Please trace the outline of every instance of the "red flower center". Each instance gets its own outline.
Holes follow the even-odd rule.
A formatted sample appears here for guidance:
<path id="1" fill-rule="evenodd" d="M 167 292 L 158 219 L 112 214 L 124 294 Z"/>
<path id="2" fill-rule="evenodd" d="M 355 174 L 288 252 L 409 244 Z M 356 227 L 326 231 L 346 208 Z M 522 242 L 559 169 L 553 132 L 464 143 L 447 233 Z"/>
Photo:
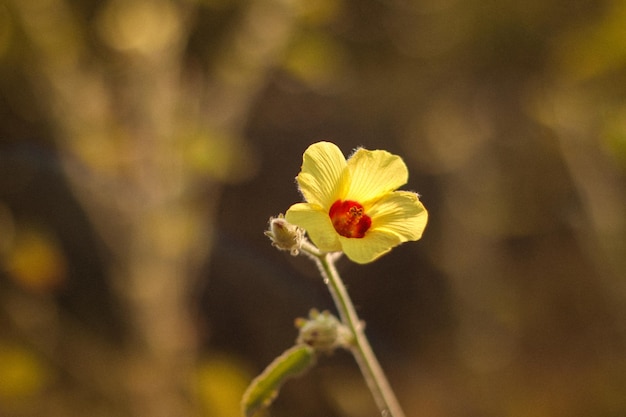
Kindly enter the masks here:
<path id="1" fill-rule="evenodd" d="M 342 236 L 350 238 L 360 238 L 364 237 L 365 233 L 371 226 L 371 218 L 363 212 L 364 210 L 362 205 L 354 201 L 345 201 L 337 200 L 331 207 L 329 211 L 329 215 L 336 231 Z"/>

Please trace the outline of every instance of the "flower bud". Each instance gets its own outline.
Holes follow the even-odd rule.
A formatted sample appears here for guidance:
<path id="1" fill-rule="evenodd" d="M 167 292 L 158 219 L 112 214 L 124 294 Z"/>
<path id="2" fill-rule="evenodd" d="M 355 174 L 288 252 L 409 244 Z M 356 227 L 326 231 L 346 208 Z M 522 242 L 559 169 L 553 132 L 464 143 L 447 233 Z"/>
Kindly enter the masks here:
<path id="1" fill-rule="evenodd" d="M 270 218 L 269 223 L 269 229 L 263 233 L 269 237 L 272 242 L 272 245 L 281 250 L 290 251 L 291 255 L 294 256 L 298 255 L 304 238 L 304 230 L 299 227 L 289 223 L 285 220 L 283 214 L 279 214 L 279 216 Z"/>
<path id="2" fill-rule="evenodd" d="M 299 329 L 299 336 L 296 343 L 306 344 L 319 352 L 331 353 L 336 347 L 346 347 L 351 339 L 349 330 L 333 315 L 328 310 L 321 313 L 315 309 L 312 309 L 309 314 L 309 319 L 300 318 L 296 320 L 296 325 Z"/>

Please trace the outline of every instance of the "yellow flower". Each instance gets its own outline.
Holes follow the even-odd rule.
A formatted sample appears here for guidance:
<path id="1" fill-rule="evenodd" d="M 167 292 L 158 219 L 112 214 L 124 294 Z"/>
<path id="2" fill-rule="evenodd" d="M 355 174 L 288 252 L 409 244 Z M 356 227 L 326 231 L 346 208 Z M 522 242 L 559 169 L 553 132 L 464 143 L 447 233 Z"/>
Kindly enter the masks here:
<path id="1" fill-rule="evenodd" d="M 343 251 L 348 258 L 358 263 L 371 262 L 401 243 L 420 239 L 428 219 L 427 212 L 415 192 L 394 191 L 408 181 L 408 170 L 402 159 L 383 150 L 370 151 L 360 147 L 347 161 L 337 145 L 327 142 L 319 142 L 310 146 L 304 153 L 301 171 L 297 177 L 300 190 L 307 203 L 293 204 L 286 213 L 286 220 L 306 230 L 310 238 L 319 249 L 326 252 Z"/>

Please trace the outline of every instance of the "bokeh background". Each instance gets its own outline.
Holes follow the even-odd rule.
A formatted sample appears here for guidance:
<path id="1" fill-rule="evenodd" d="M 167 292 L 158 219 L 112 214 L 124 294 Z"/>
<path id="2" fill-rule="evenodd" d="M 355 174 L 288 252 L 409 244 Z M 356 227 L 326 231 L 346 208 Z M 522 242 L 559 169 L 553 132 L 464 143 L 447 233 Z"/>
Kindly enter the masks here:
<path id="1" fill-rule="evenodd" d="M 401 246 L 373 264 L 361 266 L 342 260 L 339 265 L 374 347 L 408 416 L 619 417 L 626 414 L 626 3 L 620 0 L 104 0 L 3 0 L 0 5 L 0 411 L 2 417 L 130 417 L 239 416 L 239 399 L 248 382 L 296 339 L 293 321 L 313 308 L 334 308 L 311 262 L 274 250 L 263 233 L 268 219 L 300 200 L 294 181 L 307 145 L 320 140 L 334 141 L 348 154 L 356 147 L 381 148 L 403 156 L 411 172 L 406 189 L 418 191 L 431 216 L 423 240 Z M 350 355 L 341 352 L 323 359 L 307 376 L 287 383 L 268 416 L 374 417 L 378 414 Z"/>

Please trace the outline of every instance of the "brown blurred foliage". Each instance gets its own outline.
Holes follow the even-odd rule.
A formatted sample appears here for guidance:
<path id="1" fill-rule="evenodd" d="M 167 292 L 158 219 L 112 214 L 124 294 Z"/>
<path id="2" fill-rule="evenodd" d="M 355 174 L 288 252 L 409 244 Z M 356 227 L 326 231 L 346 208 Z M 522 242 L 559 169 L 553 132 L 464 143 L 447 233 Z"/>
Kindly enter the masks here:
<path id="1" fill-rule="evenodd" d="M 432 219 L 424 237 L 366 266 L 340 264 L 372 342 L 408 416 L 616 417 L 626 414 L 626 36 L 626 4 L 618 0 L 497 0 L 318 0 L 8 0 L 0 4 L 0 416 L 237 416 L 239 398 L 249 380 L 294 341 L 293 319 L 313 307 L 332 308 L 323 284 L 308 261 L 275 251 L 262 233 L 269 218 L 300 199 L 294 183 L 306 145 L 322 139 L 334 141 L 348 153 L 356 146 L 385 149 L 404 156 L 412 176 L 406 188 L 419 191 Z M 307 377 L 288 383 L 270 413 L 276 416 L 376 416 L 376 410 L 350 356 L 340 353 L 325 359 Z"/>

